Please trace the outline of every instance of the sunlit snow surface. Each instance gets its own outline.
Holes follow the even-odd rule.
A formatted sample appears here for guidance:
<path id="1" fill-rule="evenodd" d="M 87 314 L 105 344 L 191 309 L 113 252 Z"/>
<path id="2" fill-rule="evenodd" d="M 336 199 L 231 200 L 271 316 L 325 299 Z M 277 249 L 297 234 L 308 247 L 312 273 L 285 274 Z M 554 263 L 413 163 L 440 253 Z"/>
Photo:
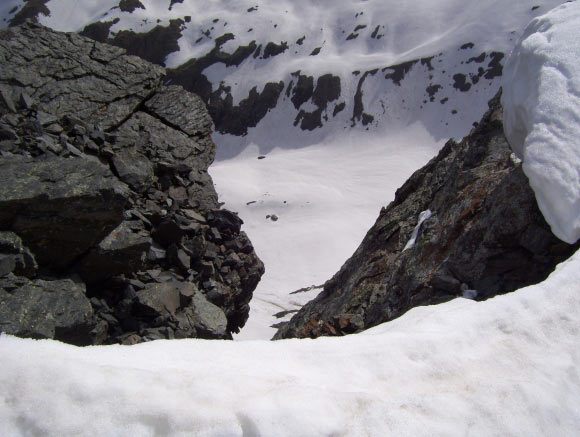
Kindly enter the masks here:
<path id="1" fill-rule="evenodd" d="M 505 129 L 506 135 L 519 157 L 523 159 L 523 168 L 535 193 L 540 208 L 555 235 L 569 243 L 575 243 L 580 237 L 580 170 L 578 166 L 580 159 L 580 61 L 580 2 L 564 4 L 546 16 L 532 20 L 506 67 L 504 79 L 509 85 L 502 97 L 504 107 Z"/>
<path id="2" fill-rule="evenodd" d="M 281 321 L 271 316 L 276 313 L 298 309 L 321 290 L 316 289 L 309 293 L 289 294 L 300 288 L 322 284 L 333 275 L 353 252 L 376 219 L 381 207 L 394 196 L 394 192 L 412 173 L 436 154 L 440 145 L 423 130 L 420 124 L 391 135 L 353 134 L 338 135 L 318 145 L 299 149 L 276 149 L 261 160 L 256 147 L 250 147 L 241 155 L 232 160 L 218 161 L 210 168 L 220 199 L 226 201 L 226 207 L 239 212 L 245 222 L 244 227 L 267 269 L 251 301 L 250 319 L 237 339 L 271 338 L 276 331 L 268 326 Z M 273 214 L 279 218 L 276 222 L 266 217 Z"/>
<path id="3" fill-rule="evenodd" d="M 275 0 L 184 0 L 169 7 L 169 0 L 140 0 L 145 9 L 137 8 L 132 13 L 120 11 L 117 0 L 49 0 L 46 4 L 52 14 L 38 17 L 41 23 L 58 30 L 79 31 L 92 22 L 119 20 L 111 28 L 112 34 L 124 30 L 146 32 L 158 25 L 167 26 L 172 19 L 182 19 L 184 29 L 178 43 L 180 50 L 167 55 L 166 66 L 176 67 L 193 58 L 201 58 L 215 48 L 216 39 L 229 33 L 235 36 L 221 47 L 221 52 L 230 53 L 253 42 L 263 50 L 268 43 L 287 43 L 288 49 L 282 53 L 265 59 L 255 53 L 236 66 L 227 67 L 222 63 L 216 63 L 204 69 L 203 73 L 217 90 L 219 83 L 230 89 L 234 106 L 246 98 L 253 87 L 260 93 L 268 82 L 284 82 L 284 90 L 275 106 L 245 138 L 236 138 L 237 147 L 229 150 L 231 156 L 251 144 L 257 144 L 263 154 L 272 149 L 279 138 L 271 126 L 292 128 L 293 137 L 282 146 L 288 148 L 316 144 L 328 135 L 351 128 L 357 90 L 362 76 L 367 77 L 360 86 L 364 113 L 374 118 L 367 126 L 370 130 L 395 131 L 420 121 L 437 141 L 464 136 L 485 111 L 487 102 L 499 89 L 499 75 L 481 75 L 480 69 L 488 70 L 492 52 L 509 53 L 529 20 L 560 4 L 565 0 L 487 0 L 466 2 L 462 0 L 403 1 L 399 0 Z M 300 110 L 314 110 L 311 100 L 296 108 L 286 92 L 290 84 L 296 85 L 296 72 L 313 77 L 315 86 L 320 75 L 331 74 L 341 79 L 341 96 L 329 103 L 322 114 L 324 126 L 310 133 L 292 125 Z M 387 68 L 407 61 L 419 61 L 405 73 L 400 84 L 384 77 L 393 72 Z M 7 18 L 12 7 L 22 5 L 22 0 L 3 0 L 0 5 L 0 17 Z M 468 91 L 459 91 L 454 76 L 459 73 L 467 82 Z M 344 105 L 344 109 L 335 114 L 338 105 Z M 222 147 L 217 156 L 227 156 Z"/>
<path id="4" fill-rule="evenodd" d="M 578 337 L 580 324 L 580 253 L 568 260 L 544 283 L 480 303 L 461 298 L 438 306 L 415 308 L 401 318 L 358 335 L 312 340 L 257 341 L 239 342 L 187 340 L 154 342 L 140 345 L 79 348 L 51 341 L 22 340 L 7 336 L 0 336 L 0 436 L 54 435 L 144 436 L 148 435 L 245 436 L 431 436 L 436 435 L 575 436 L 580 428 L 580 386 Z"/>

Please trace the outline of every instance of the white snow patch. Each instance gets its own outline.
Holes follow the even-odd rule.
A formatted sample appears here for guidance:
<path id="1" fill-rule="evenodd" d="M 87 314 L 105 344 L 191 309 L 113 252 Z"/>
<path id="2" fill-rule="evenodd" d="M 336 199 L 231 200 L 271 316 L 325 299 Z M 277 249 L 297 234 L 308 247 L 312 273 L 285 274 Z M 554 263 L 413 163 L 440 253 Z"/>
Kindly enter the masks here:
<path id="1" fill-rule="evenodd" d="M 403 252 L 411 248 L 415 245 L 417 237 L 418 237 L 418 233 L 423 222 L 432 216 L 432 212 L 428 209 L 429 210 L 422 211 L 419 215 L 418 222 L 414 229 L 410 238 L 403 249 Z"/>
<path id="2" fill-rule="evenodd" d="M 506 64 L 504 72 L 504 89 L 502 100 L 504 107 L 505 133 L 514 151 L 523 161 L 523 169 L 530 181 L 540 208 L 555 235 L 570 244 L 580 239 L 580 12 L 580 2 L 565 4 L 532 21 L 527 28 Z"/>
<path id="3" fill-rule="evenodd" d="M 477 297 L 478 293 L 479 294 L 477 290 L 471 289 L 470 290 L 466 284 L 462 284 L 461 291 L 462 289 L 462 297 L 473 300 Z"/>

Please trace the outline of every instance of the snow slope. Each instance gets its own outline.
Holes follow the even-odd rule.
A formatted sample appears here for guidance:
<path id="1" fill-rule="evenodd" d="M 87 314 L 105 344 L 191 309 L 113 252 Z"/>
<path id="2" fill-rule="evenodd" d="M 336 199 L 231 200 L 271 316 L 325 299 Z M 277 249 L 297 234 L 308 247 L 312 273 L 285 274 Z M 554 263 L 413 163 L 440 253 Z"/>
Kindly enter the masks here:
<path id="1" fill-rule="evenodd" d="M 270 326 L 290 317 L 275 318 L 273 314 L 296 310 L 319 293 L 319 289 L 293 294 L 296 290 L 314 285 L 321 285 L 335 273 L 356 248 L 376 218 L 380 209 L 413 172 L 436 154 L 440 146 L 420 125 L 415 125 L 390 136 L 367 134 L 363 140 L 353 133 L 337 136 L 317 145 L 305 148 L 288 150 L 276 149 L 263 159 L 257 159 L 259 148 L 251 146 L 235 159 L 216 162 L 210 169 L 220 199 L 226 202 L 226 207 L 239 212 L 245 223 L 243 228 L 249 235 L 257 253 L 265 264 L 266 270 L 250 304 L 250 319 L 236 339 L 269 339 L 276 333 Z M 273 214 L 279 218 L 276 222 L 266 217 Z"/>
<path id="2" fill-rule="evenodd" d="M 293 148 L 319 143 L 329 135 L 354 128 L 364 133 L 367 129 L 385 132 L 396 130 L 420 121 L 437 141 L 463 137 L 485 111 L 487 102 L 498 89 L 503 54 L 508 53 L 530 19 L 563 2 L 563 0 L 487 0 L 465 4 L 464 0 L 445 0 L 414 2 L 391 0 L 300 0 L 282 0 L 274 2 L 259 0 L 185 0 L 169 7 L 170 0 L 141 0 L 142 7 L 130 12 L 121 11 L 116 0 L 96 1 L 88 0 L 48 0 L 46 6 L 51 11 L 50 16 L 39 15 L 40 22 L 57 30 L 79 31 L 92 22 L 119 20 L 110 28 L 114 35 L 124 29 L 143 33 L 158 25 L 167 26 L 171 19 L 184 19 L 178 50 L 168 55 L 165 62 L 168 67 L 176 67 L 191 59 L 205 57 L 215 48 L 219 37 L 229 34 L 233 37 L 221 45 L 221 52 L 229 54 L 254 42 L 258 49 L 238 65 L 227 65 L 223 62 L 212 63 L 202 69 L 215 92 L 222 87 L 221 98 L 231 95 L 234 106 L 247 97 L 253 87 L 260 93 L 267 83 L 283 83 L 283 89 L 275 105 L 255 127 L 250 126 L 244 138 L 220 138 L 218 157 L 233 157 L 251 143 L 257 144 L 263 154 L 276 147 Z M 322 104 L 311 96 L 296 100 L 298 72 L 305 77 L 311 77 L 315 88 L 321 75 L 330 74 L 340 79 L 340 89 L 338 98 Z M 12 7 L 22 5 L 22 0 L 4 0 L 0 6 L 0 18 L 10 19 Z M 288 46 L 282 53 L 271 56 L 264 54 L 269 43 Z M 304 127 L 304 115 L 319 118 L 319 125 Z M 321 113 L 313 116 L 320 105 Z"/>

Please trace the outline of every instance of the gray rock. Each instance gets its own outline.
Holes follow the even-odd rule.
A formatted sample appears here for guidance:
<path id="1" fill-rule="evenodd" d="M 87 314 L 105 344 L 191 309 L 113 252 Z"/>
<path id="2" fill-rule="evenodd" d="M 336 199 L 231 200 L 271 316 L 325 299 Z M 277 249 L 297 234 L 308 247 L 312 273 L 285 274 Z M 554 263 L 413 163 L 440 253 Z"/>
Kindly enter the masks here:
<path id="1" fill-rule="evenodd" d="M 0 232 L 0 276 L 4 276 L 9 273 L 13 273 L 17 275 L 32 278 L 36 273 L 38 266 L 34 257 L 30 250 L 24 246 L 20 238 L 14 232 Z"/>
<path id="2" fill-rule="evenodd" d="M 137 302 L 138 310 L 143 312 L 148 316 L 155 317 L 174 314 L 181 305 L 181 291 L 189 284 L 173 282 L 158 284 L 150 284 L 137 293 Z M 185 290 L 182 292 L 186 293 L 189 291 Z"/>
<path id="3" fill-rule="evenodd" d="M 187 337 L 228 338 L 246 322 L 253 290 L 264 270 L 245 234 L 240 231 L 241 220 L 228 211 L 222 213 L 208 168 L 215 156 L 215 145 L 211 139 L 212 122 L 201 100 L 177 87 L 160 85 L 164 70 L 125 54 L 123 50 L 90 41 L 76 35 L 59 33 L 28 22 L 22 27 L 0 31 L 0 130 L 0 176 L 0 231 L 16 233 L 40 267 L 27 273 L 28 264 L 34 265 L 23 253 L 0 252 L 0 280 L 14 277 L 14 273 L 44 278 L 70 276 L 78 272 L 87 284 L 97 322 L 87 334 L 94 344 L 117 342 L 134 343 L 160 337 Z M 211 282 L 221 309 L 183 290 Z M 29 283 L 14 279 L 4 288 L 7 292 Z M 204 276 L 190 267 L 204 261 L 208 264 Z M 166 284 L 173 284 L 179 291 L 179 303 Z M 231 253 L 230 266 L 220 273 L 225 257 Z M 193 320 L 184 326 L 177 318 Z M 209 224 L 210 211 L 214 225 Z"/>
<path id="4" fill-rule="evenodd" d="M 12 112 L 10 113 L 16 112 L 16 107 L 14 103 L 11 90 L 8 86 L 0 85 L 0 113 Z"/>
<path id="5" fill-rule="evenodd" d="M 141 192 L 150 187 L 154 180 L 153 166 L 149 160 L 134 149 L 129 150 L 124 150 L 116 154 L 112 159 L 112 163 L 115 170 L 120 179 L 136 191 Z"/>
<path id="6" fill-rule="evenodd" d="M 208 220 L 211 225 L 216 227 L 220 232 L 227 234 L 239 234 L 241 227 L 243 223 L 242 219 L 236 214 L 230 211 L 224 209 L 211 211 L 211 212 L 208 216 Z"/>
<path id="7" fill-rule="evenodd" d="M 92 308 L 89 301 L 85 295 L 85 287 L 68 279 L 55 281 L 49 281 L 39 280 L 31 281 L 9 277 L 0 280 L 0 331 L 5 333 L 23 337 L 55 339 L 78 345 L 86 345 L 92 342 L 90 333 L 95 327 Z"/>
<path id="8" fill-rule="evenodd" d="M 9 229 L 17 234 L 35 255 L 38 264 L 61 269 L 69 265 L 80 255 L 99 242 L 123 220 L 123 209 L 127 201 L 127 187 L 115 179 L 108 168 L 94 161 L 83 159 L 48 159 L 40 161 L 15 156 L 10 159 L 0 160 L 0 229 Z"/>
<path id="9" fill-rule="evenodd" d="M 195 325 L 196 330 L 201 338 L 228 338 L 228 333 L 227 329 L 228 325 L 228 321 L 223 311 L 217 306 L 207 300 L 201 292 L 197 291 L 192 298 L 192 306 L 194 307 Z"/>
<path id="10" fill-rule="evenodd" d="M 149 250 L 148 255 L 148 260 L 152 262 L 157 262 L 165 259 L 166 257 L 166 250 L 157 244 L 153 242 Z"/>
<path id="11" fill-rule="evenodd" d="M 145 106 L 148 110 L 154 113 L 159 117 L 167 124 L 173 126 L 180 131 L 191 137 L 204 137 L 210 134 L 213 128 L 213 123 L 207 111 L 203 102 L 197 95 L 189 93 L 184 93 L 182 86 L 169 86 L 163 88 L 150 99 L 146 101 Z"/>
<path id="12" fill-rule="evenodd" d="M 144 267 L 147 256 L 152 244 L 152 240 L 148 232 L 146 232 L 141 222 L 124 221 L 112 231 L 93 249 L 80 261 L 76 269 L 84 280 L 89 284 L 102 281 L 110 277 L 122 274 L 128 274 L 140 270 Z"/>
<path id="13" fill-rule="evenodd" d="M 138 58 L 126 55 L 124 50 L 92 41 L 74 34 L 59 33 L 35 24 L 28 23 L 21 26 L 1 31 L 0 44 L 0 63 L 4 66 L 0 71 L 0 85 L 19 84 L 20 92 L 25 92 L 38 102 L 43 111 L 59 116 L 72 115 L 92 123 L 100 123 L 105 129 L 118 125 L 130 114 L 160 85 L 163 69 L 152 65 Z"/>
<path id="14" fill-rule="evenodd" d="M 227 329 L 228 321 L 223 311 L 217 306 L 208 301 L 193 283 L 173 281 L 161 284 L 149 285 L 137 293 L 136 310 L 153 317 L 174 317 L 178 324 L 181 338 L 195 337 L 210 338 L 230 338 Z"/>
<path id="15" fill-rule="evenodd" d="M 341 335 L 362 330 L 393 319 L 415 306 L 435 304 L 463 295 L 463 288 L 472 291 L 468 296 L 481 300 L 544 280 L 558 263 L 570 256 L 580 245 L 568 245 L 558 240 L 551 232 L 536 204 L 535 197 L 521 168 L 510 159 L 511 150 L 503 133 L 502 109 L 497 95 L 490 103 L 490 109 L 476 128 L 458 144 L 451 139 L 433 160 L 415 173 L 396 193 L 395 200 L 382 210 L 376 222 L 353 255 L 325 285 L 322 292 L 312 301 L 307 304 L 285 325 L 280 328 L 274 338 L 317 337 L 321 335 Z M 403 251 L 417 224 L 419 213 L 430 209 L 432 215 L 421 226 L 414 246 Z"/>

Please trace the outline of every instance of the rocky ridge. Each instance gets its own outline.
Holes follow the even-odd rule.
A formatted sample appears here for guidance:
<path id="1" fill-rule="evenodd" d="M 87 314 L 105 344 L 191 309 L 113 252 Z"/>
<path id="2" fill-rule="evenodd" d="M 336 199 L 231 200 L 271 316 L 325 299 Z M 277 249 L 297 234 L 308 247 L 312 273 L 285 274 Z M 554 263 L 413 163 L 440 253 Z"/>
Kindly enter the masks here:
<path id="1" fill-rule="evenodd" d="M 415 173 L 396 193 L 395 200 L 381 210 L 379 217 L 354 254 L 324 286 L 323 291 L 279 329 L 274 338 L 313 337 L 354 333 L 396 318 L 415 306 L 435 304 L 459 297 L 481 300 L 543 281 L 557 264 L 575 252 L 580 244 L 569 245 L 556 238 L 543 218 L 519 161 L 511 151 L 503 132 L 502 111 L 498 94 L 490 103 L 490 108 L 477 127 L 459 143 L 451 139 L 433 160 Z"/>
<path id="2" fill-rule="evenodd" d="M 0 252 L 0 331 L 35 338 L 52 338 L 76 344 L 133 343 L 162 338 L 230 338 L 247 320 L 250 300 L 264 270 L 236 214 L 221 208 L 208 170 L 216 150 L 211 138 L 212 122 L 201 99 L 178 86 L 163 86 L 165 71 L 120 49 L 76 35 L 55 32 L 29 21 L 22 26 L 0 31 Z"/>

